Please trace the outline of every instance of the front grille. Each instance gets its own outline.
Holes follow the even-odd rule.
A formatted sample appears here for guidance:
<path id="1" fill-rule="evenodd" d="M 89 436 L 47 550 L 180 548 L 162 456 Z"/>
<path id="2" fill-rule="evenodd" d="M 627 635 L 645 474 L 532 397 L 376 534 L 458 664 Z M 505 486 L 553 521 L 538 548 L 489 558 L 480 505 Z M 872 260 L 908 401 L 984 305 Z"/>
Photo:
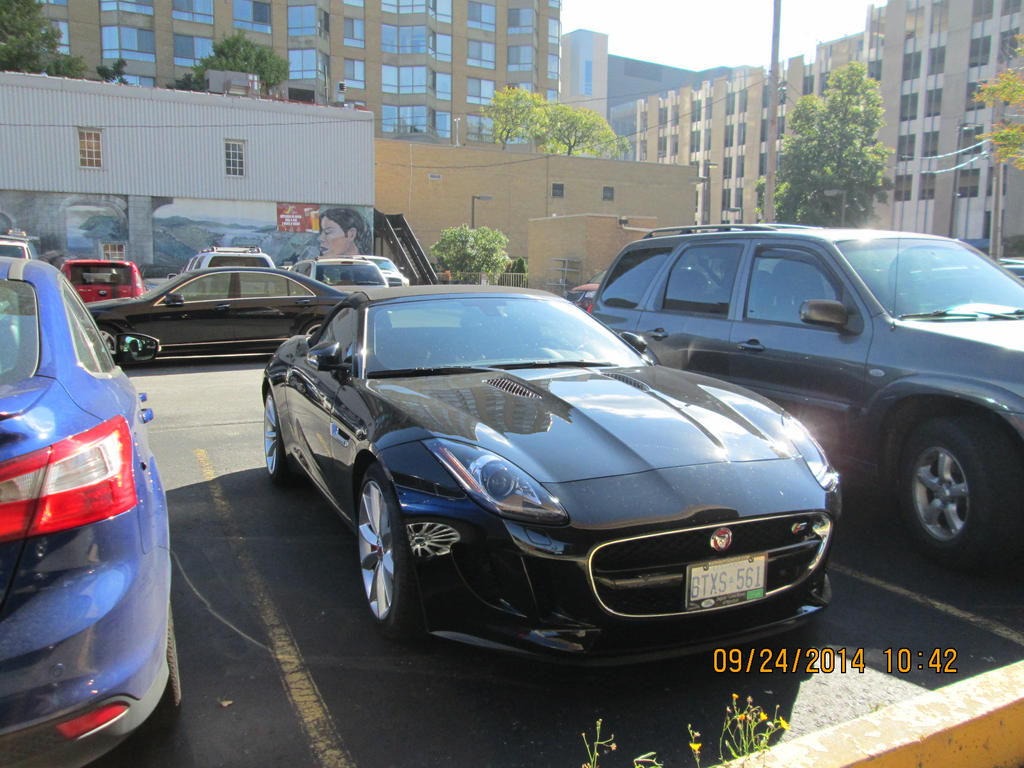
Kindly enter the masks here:
<path id="1" fill-rule="evenodd" d="M 687 564 L 729 559 L 742 555 L 765 553 L 767 557 L 765 595 L 770 595 L 788 588 L 802 580 L 817 564 L 824 553 L 832 532 L 829 517 L 821 512 L 805 512 L 706 525 L 695 528 L 626 539 L 601 545 L 593 551 L 588 562 L 592 587 L 602 607 L 610 613 L 632 617 L 670 616 L 718 609 L 686 609 L 684 592 Z M 732 543 L 726 552 L 718 553 L 710 547 L 711 534 L 724 525 L 732 531 Z"/>

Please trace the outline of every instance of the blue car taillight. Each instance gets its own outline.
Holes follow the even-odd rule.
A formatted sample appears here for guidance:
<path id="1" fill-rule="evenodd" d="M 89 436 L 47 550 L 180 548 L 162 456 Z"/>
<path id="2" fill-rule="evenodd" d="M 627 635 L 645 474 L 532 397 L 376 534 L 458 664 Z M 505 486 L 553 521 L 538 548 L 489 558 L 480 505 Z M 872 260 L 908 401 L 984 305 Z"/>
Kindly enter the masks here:
<path id="1" fill-rule="evenodd" d="M 0 463 L 0 542 L 66 530 L 113 517 L 130 509 L 137 503 L 132 464 L 132 443 L 128 424 L 121 415 L 84 432 L 64 439 L 43 449 Z"/>

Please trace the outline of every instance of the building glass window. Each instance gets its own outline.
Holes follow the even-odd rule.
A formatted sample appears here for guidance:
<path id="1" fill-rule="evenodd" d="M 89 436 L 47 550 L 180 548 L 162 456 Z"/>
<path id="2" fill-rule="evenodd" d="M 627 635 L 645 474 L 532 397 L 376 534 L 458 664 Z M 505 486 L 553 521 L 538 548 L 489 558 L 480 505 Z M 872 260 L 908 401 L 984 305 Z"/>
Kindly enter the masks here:
<path id="1" fill-rule="evenodd" d="M 83 168 L 102 168 L 102 134 L 100 129 L 79 127 L 78 132 L 79 166 Z"/>
<path id="2" fill-rule="evenodd" d="M 467 115 L 467 139 L 475 141 L 488 142 L 493 140 L 493 120 L 479 115 Z"/>
<path id="3" fill-rule="evenodd" d="M 547 93 L 546 98 L 549 103 L 558 103 L 558 89 L 547 89 Z"/>
<path id="4" fill-rule="evenodd" d="M 931 17 L 930 32 L 934 34 L 948 30 L 948 22 L 949 4 L 948 0 L 933 0 L 931 11 Z"/>
<path id="5" fill-rule="evenodd" d="M 508 46 L 508 71 L 531 71 L 533 66 L 533 47 L 529 45 L 522 45 L 520 46 Z"/>
<path id="6" fill-rule="evenodd" d="M 552 45 L 558 45 L 560 41 L 561 30 L 560 19 L 549 18 L 548 23 L 548 42 Z"/>
<path id="7" fill-rule="evenodd" d="M 939 131 L 931 131 L 923 133 L 922 140 L 922 157 L 936 157 L 939 153 Z"/>
<path id="8" fill-rule="evenodd" d="M 69 37 L 69 26 L 67 21 L 57 20 L 51 20 L 51 23 L 60 36 L 60 41 L 57 47 L 58 52 L 65 54 L 70 54 Z"/>
<path id="9" fill-rule="evenodd" d="M 174 48 L 174 64 L 178 66 L 193 67 L 202 59 L 212 54 L 212 39 L 208 38 L 174 34 L 173 42 Z"/>
<path id="10" fill-rule="evenodd" d="M 736 158 L 736 170 L 735 174 L 736 178 L 740 179 L 744 178 L 745 168 L 745 157 L 741 155 Z"/>
<path id="11" fill-rule="evenodd" d="M 902 78 L 904 81 L 916 79 L 920 76 L 921 71 L 922 55 L 921 51 L 914 51 L 916 52 L 905 53 L 903 57 L 903 63 Z"/>
<path id="12" fill-rule="evenodd" d="M 732 147 L 734 142 L 734 125 L 726 125 L 724 128 L 724 147 Z"/>
<path id="13" fill-rule="evenodd" d="M 945 56 L 946 50 L 945 46 L 940 46 L 929 50 L 928 71 L 928 75 L 940 74 L 944 72 L 945 66 Z"/>
<path id="14" fill-rule="evenodd" d="M 957 192 L 958 197 L 965 198 L 978 197 L 980 184 L 980 169 L 972 168 L 974 169 L 960 169 L 957 173 L 958 177 Z"/>
<path id="15" fill-rule="evenodd" d="M 439 137 L 450 138 L 451 134 L 451 113 L 444 111 L 435 111 L 433 123 L 435 132 Z"/>
<path id="16" fill-rule="evenodd" d="M 494 80 L 475 78 L 467 78 L 467 102 L 478 104 L 487 104 L 491 103 L 494 92 Z"/>
<path id="17" fill-rule="evenodd" d="M 976 110 L 981 109 L 987 106 L 983 101 L 979 99 L 978 94 L 980 87 L 983 84 L 979 82 L 969 82 L 967 85 L 965 110 Z"/>
<path id="18" fill-rule="evenodd" d="M 173 18 L 178 20 L 209 24 L 213 24 L 213 0 L 173 0 L 172 13 Z"/>
<path id="19" fill-rule="evenodd" d="M 102 31 L 102 58 L 107 59 L 113 59 L 122 58 L 126 60 L 131 60 L 155 62 L 155 43 L 154 32 L 150 30 L 115 26 L 103 26 Z"/>
<path id="20" fill-rule="evenodd" d="M 271 22 L 271 7 L 269 2 L 259 2 L 255 0 L 234 0 L 234 28 L 254 31 L 268 34 L 272 33 Z"/>
<path id="21" fill-rule="evenodd" d="M 900 121 L 909 121 L 917 118 L 918 108 L 918 95 L 915 93 L 901 96 L 900 103 L 900 110 L 899 117 Z"/>
<path id="22" fill-rule="evenodd" d="M 1015 27 L 1011 29 L 1002 31 L 1000 37 L 999 49 L 997 54 L 999 62 L 1006 62 L 1010 60 L 1014 57 L 1019 46 L 1017 38 L 1020 34 L 1020 29 Z"/>
<path id="23" fill-rule="evenodd" d="M 101 0 L 100 7 L 100 11 L 117 11 L 151 15 L 154 13 L 152 0 Z"/>
<path id="24" fill-rule="evenodd" d="M 549 79 L 557 80 L 559 76 L 559 54 L 548 54 L 548 60 L 547 75 Z"/>
<path id="25" fill-rule="evenodd" d="M 929 172 L 920 173 L 919 180 L 919 185 L 918 200 L 933 200 L 935 196 L 935 173 Z"/>
<path id="26" fill-rule="evenodd" d="M 398 34 L 398 29 L 397 25 L 381 24 L 381 51 L 391 53 L 398 53 L 399 49 Z"/>
<path id="27" fill-rule="evenodd" d="M 381 129 L 383 133 L 396 133 L 398 129 L 398 107 L 394 105 L 384 104 L 381 107 Z"/>
<path id="28" fill-rule="evenodd" d="M 905 161 L 914 159 L 915 155 L 916 135 L 913 133 L 908 135 L 901 135 L 898 137 L 897 158 L 898 161 Z"/>
<path id="29" fill-rule="evenodd" d="M 447 62 L 451 62 L 452 58 L 452 36 L 447 34 L 431 32 L 429 53 L 438 61 Z"/>
<path id="30" fill-rule="evenodd" d="M 365 61 L 358 59 L 345 59 L 344 64 L 344 75 L 346 87 L 365 89 Z"/>
<path id="31" fill-rule="evenodd" d="M 980 38 L 974 38 L 970 42 L 968 67 L 985 66 L 989 62 L 991 49 L 991 36 L 987 36 Z"/>
<path id="32" fill-rule="evenodd" d="M 452 99 L 452 75 L 448 73 L 438 72 L 432 72 L 434 94 L 437 99 L 449 101 Z"/>
<path id="33" fill-rule="evenodd" d="M 508 34 L 531 34 L 533 30 L 533 10 L 530 8 L 508 8 Z"/>
<path id="34" fill-rule="evenodd" d="M 737 134 L 736 141 L 737 145 L 741 146 L 745 145 L 746 141 L 746 130 L 747 126 L 746 123 L 739 123 L 737 126 Z"/>
<path id="35" fill-rule="evenodd" d="M 552 183 L 551 188 L 551 198 L 564 198 L 564 183 Z"/>
<path id="36" fill-rule="evenodd" d="M 981 21 L 991 19 L 993 15 L 993 0 L 973 0 L 972 17 L 972 21 Z"/>
<path id="37" fill-rule="evenodd" d="M 289 79 L 321 79 L 326 81 L 327 77 L 326 66 L 327 68 L 326 57 L 316 49 L 294 49 L 288 51 L 289 69 Z"/>
<path id="38" fill-rule="evenodd" d="M 602 200 L 607 201 L 614 201 L 614 187 L 610 186 L 603 186 L 602 195 Z"/>
<path id="39" fill-rule="evenodd" d="M 1013 13 L 1020 12 L 1022 5 L 1021 0 L 1004 0 L 1001 12 L 1003 16 Z"/>
<path id="40" fill-rule="evenodd" d="M 225 157 L 225 171 L 227 176 L 236 177 L 243 177 L 245 174 L 245 159 L 244 152 L 245 142 L 241 140 L 226 139 L 224 143 Z"/>
<path id="41" fill-rule="evenodd" d="M 467 45 L 467 65 L 490 69 L 494 69 L 495 65 L 495 47 L 494 43 L 470 39 Z"/>
<path id="42" fill-rule="evenodd" d="M 691 122 L 696 122 L 702 119 L 702 99 L 691 99 Z"/>
<path id="43" fill-rule="evenodd" d="M 288 28 L 288 34 L 291 36 L 305 36 L 318 34 L 317 14 L 318 8 L 314 5 L 304 5 L 302 6 L 289 6 L 287 10 Z"/>
<path id="44" fill-rule="evenodd" d="M 406 134 L 427 133 L 427 107 L 424 105 L 405 105 L 399 107 L 399 132 Z"/>
<path id="45" fill-rule="evenodd" d="M 733 163 L 733 157 L 724 157 L 722 164 L 722 179 L 732 179 Z"/>
<path id="46" fill-rule="evenodd" d="M 365 44 L 365 36 L 364 23 L 363 19 L 350 17 L 344 18 L 344 44 L 348 46 L 363 48 Z"/>
<path id="47" fill-rule="evenodd" d="M 419 65 L 414 66 L 402 66 L 399 70 L 399 93 L 404 94 L 419 94 L 426 93 L 426 85 L 427 71 L 425 66 Z M 426 115 L 424 112 L 423 119 L 425 125 Z"/>
<path id="48" fill-rule="evenodd" d="M 867 76 L 873 80 L 880 81 L 882 77 L 882 60 L 872 60 L 867 62 Z"/>
<path id="49" fill-rule="evenodd" d="M 924 116 L 931 117 L 940 115 L 942 110 L 942 88 L 929 90 L 926 92 Z"/>
<path id="50" fill-rule="evenodd" d="M 439 21 L 450 23 L 452 20 L 452 0 L 430 0 L 430 12 L 433 17 Z"/>
<path id="51" fill-rule="evenodd" d="M 467 26 L 473 28 L 494 31 L 496 17 L 494 4 L 476 2 L 469 0 L 467 11 Z"/>
<path id="52" fill-rule="evenodd" d="M 382 84 L 381 88 L 383 93 L 397 94 L 399 86 L 398 80 L 399 78 L 399 67 L 392 65 L 382 64 Z"/>
<path id="53" fill-rule="evenodd" d="M 139 86 L 142 87 L 155 87 L 155 78 L 150 76 L 145 76 L 129 74 L 126 73 L 122 76 L 126 84 Z"/>

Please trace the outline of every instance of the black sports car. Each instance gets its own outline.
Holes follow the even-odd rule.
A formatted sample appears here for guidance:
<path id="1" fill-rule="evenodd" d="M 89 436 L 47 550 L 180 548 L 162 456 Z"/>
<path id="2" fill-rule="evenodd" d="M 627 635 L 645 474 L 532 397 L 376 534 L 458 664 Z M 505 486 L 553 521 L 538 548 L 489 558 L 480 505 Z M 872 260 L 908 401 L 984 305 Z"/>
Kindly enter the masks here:
<path id="1" fill-rule="evenodd" d="M 188 272 L 171 279 L 137 298 L 93 302 L 88 306 L 109 346 L 119 332 L 135 330 L 160 339 L 161 354 L 272 351 L 292 335 L 315 331 L 331 309 L 346 293 L 307 277 L 269 268 L 227 267 Z"/>
<path id="2" fill-rule="evenodd" d="M 355 291 L 337 306 L 318 333 L 283 343 L 264 370 L 265 450 L 270 479 L 281 483 L 298 470 L 308 476 L 357 533 L 359 563 L 370 612 L 385 635 L 400 638 L 427 633 L 523 651 L 546 651 L 567 658 L 673 653 L 750 639 L 791 628 L 828 604 L 830 592 L 825 566 L 839 510 L 838 478 L 806 429 L 770 402 L 728 383 L 655 365 L 644 356 L 637 336 L 627 342 L 564 300 L 540 291 L 456 286 L 420 286 Z"/>

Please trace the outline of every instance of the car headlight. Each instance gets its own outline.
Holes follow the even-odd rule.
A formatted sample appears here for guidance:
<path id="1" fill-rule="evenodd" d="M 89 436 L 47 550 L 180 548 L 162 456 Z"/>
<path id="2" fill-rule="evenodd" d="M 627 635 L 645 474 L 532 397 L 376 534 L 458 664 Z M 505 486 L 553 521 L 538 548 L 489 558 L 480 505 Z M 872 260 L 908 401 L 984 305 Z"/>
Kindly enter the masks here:
<path id="1" fill-rule="evenodd" d="M 783 414 L 783 431 L 794 447 L 804 460 L 818 483 L 826 490 L 830 490 L 835 487 L 838 482 L 838 475 L 832 468 L 822 448 L 801 423 L 788 414 Z"/>
<path id="2" fill-rule="evenodd" d="M 484 506 L 500 516 L 525 522 L 553 524 L 568 522 L 568 516 L 557 500 L 538 482 L 510 461 L 479 447 L 439 438 L 425 441 L 425 445 L 452 475 L 467 493 Z"/>

